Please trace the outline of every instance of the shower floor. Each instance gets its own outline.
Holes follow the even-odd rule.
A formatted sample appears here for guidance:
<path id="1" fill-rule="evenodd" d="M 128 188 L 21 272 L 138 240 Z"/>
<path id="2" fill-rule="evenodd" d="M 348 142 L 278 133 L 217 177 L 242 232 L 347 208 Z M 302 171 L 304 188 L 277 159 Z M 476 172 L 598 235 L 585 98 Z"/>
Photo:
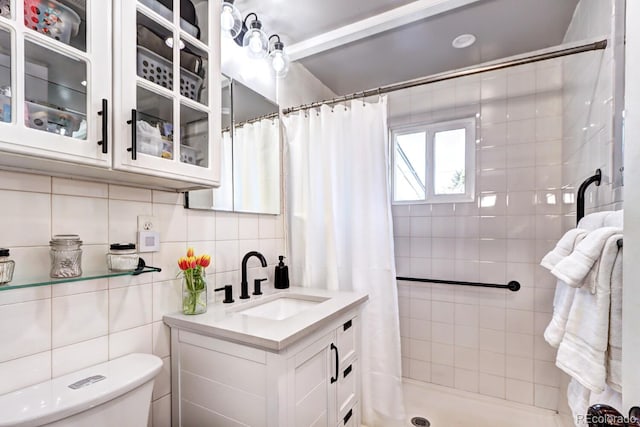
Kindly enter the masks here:
<path id="1" fill-rule="evenodd" d="M 410 419 L 419 416 L 428 419 L 431 427 L 572 427 L 571 419 L 566 416 L 561 416 L 552 411 L 546 410 L 473 393 L 466 392 L 412 380 L 404 379 L 405 404 L 407 416 L 406 426 L 412 426 Z"/>

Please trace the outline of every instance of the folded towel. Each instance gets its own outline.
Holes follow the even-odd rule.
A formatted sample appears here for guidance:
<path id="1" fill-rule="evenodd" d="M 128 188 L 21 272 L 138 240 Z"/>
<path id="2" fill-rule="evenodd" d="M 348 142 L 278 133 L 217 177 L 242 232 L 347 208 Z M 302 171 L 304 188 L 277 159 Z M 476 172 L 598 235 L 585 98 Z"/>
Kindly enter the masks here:
<path id="1" fill-rule="evenodd" d="M 618 392 L 622 391 L 621 357 L 622 349 L 622 313 L 623 273 L 622 260 L 623 249 L 620 249 L 614 263 L 611 279 L 611 301 L 609 327 L 609 345 L 607 353 L 607 382 L 612 389 Z"/>
<path id="2" fill-rule="evenodd" d="M 604 226 L 604 219 L 615 211 L 603 211 L 601 212 L 597 212 L 589 214 L 582 218 L 579 222 L 577 228 L 585 229 L 591 231 Z"/>
<path id="3" fill-rule="evenodd" d="M 611 213 L 605 217 L 603 224 L 604 227 L 614 227 L 623 228 L 623 220 L 624 212 L 623 210 L 619 210 Z"/>
<path id="4" fill-rule="evenodd" d="M 572 379 L 568 386 L 567 393 L 567 401 L 572 413 L 576 426 L 583 426 L 587 424 L 577 422 L 583 420 L 590 406 L 596 404 L 604 404 L 618 409 L 622 408 L 622 397 L 620 393 L 608 387 L 601 393 L 595 393 L 591 392 L 574 379 Z"/>
<path id="5" fill-rule="evenodd" d="M 557 348 L 561 342 L 566 330 L 566 325 L 571 308 L 574 299 L 576 288 L 571 287 L 558 279 L 554 300 L 553 316 L 544 333 L 544 338 L 552 347 Z"/>
<path id="6" fill-rule="evenodd" d="M 588 231 L 583 229 L 575 228 L 577 229 L 572 229 L 566 232 L 556 245 L 553 250 L 546 254 L 540 263 L 541 265 L 551 271 L 556 265 L 559 262 L 567 256 L 571 254 L 577 244 L 587 235 Z"/>
<path id="7" fill-rule="evenodd" d="M 558 348 L 556 365 L 591 391 L 599 393 L 605 390 L 606 376 L 606 353 L 608 345 L 611 283 L 614 264 L 618 253 L 617 240 L 621 238 L 621 234 L 612 234 L 605 240 L 599 261 L 595 268 L 595 296 L 591 291 L 591 287 L 586 285 L 576 290 L 573 303 L 570 310 L 563 339 Z M 589 235 L 579 246 L 583 245 L 589 239 Z M 573 254 L 562 261 L 572 258 Z"/>
<path id="8" fill-rule="evenodd" d="M 570 286 L 575 287 L 581 286 L 584 280 L 600 256 L 607 240 L 613 235 L 622 234 L 622 229 L 615 227 L 603 227 L 589 233 L 575 248 L 571 254 L 560 261 L 551 272 L 555 276 Z M 610 264 L 613 265 L 613 259 Z"/>

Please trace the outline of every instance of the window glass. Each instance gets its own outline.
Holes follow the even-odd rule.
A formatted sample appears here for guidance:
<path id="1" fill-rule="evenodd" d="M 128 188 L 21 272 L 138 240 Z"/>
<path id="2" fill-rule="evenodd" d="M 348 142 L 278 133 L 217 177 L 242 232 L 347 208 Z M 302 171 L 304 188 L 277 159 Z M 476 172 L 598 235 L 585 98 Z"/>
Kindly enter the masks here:
<path id="1" fill-rule="evenodd" d="M 466 131 L 464 127 L 460 129 L 451 130 L 440 132 L 436 132 L 434 136 L 434 194 L 438 195 L 451 194 L 465 194 L 465 181 Z"/>
<path id="2" fill-rule="evenodd" d="M 394 176 L 394 190 L 395 200 L 400 201 L 424 200 L 426 193 L 425 183 L 426 167 L 426 132 L 418 132 L 412 133 L 397 135 L 395 139 L 395 150 L 394 157 L 395 161 Z"/>

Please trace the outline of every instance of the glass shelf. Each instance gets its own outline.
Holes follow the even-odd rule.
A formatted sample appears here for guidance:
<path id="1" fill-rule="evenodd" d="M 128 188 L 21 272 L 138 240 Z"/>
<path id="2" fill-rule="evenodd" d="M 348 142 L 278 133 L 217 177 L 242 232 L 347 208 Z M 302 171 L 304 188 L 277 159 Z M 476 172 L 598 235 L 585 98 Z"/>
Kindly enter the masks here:
<path id="1" fill-rule="evenodd" d="M 134 276 L 147 273 L 160 272 L 160 268 L 145 266 L 143 269 L 131 271 L 113 271 L 107 270 L 97 271 L 93 271 L 86 273 L 79 277 L 69 278 L 59 278 L 55 279 L 48 277 L 28 278 L 15 280 L 5 285 L 0 285 L 0 292 L 17 289 L 55 285 L 65 283 L 77 282 L 100 279 L 127 276 Z"/>

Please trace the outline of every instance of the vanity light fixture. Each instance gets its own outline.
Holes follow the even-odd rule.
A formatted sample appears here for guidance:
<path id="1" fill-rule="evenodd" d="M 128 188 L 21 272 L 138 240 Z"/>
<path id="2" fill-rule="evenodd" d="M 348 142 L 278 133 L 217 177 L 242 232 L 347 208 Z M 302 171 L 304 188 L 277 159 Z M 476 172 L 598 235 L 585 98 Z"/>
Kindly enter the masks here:
<path id="1" fill-rule="evenodd" d="M 221 9 L 221 27 L 223 34 L 230 38 L 235 39 L 241 32 L 243 28 L 243 22 L 241 14 L 237 7 L 234 4 L 234 0 L 224 0 Z"/>
<path id="2" fill-rule="evenodd" d="M 264 58 L 268 55 L 269 41 L 266 34 L 262 29 L 262 24 L 257 15 L 252 12 L 245 17 L 243 27 L 246 27 L 246 23 L 250 16 L 256 17 L 250 23 L 242 39 L 242 46 L 247 49 L 247 53 L 251 58 L 258 59 Z"/>
<path id="3" fill-rule="evenodd" d="M 281 40 L 279 35 L 275 34 L 269 37 L 269 43 L 273 37 L 278 39 L 273 43 L 273 47 L 269 54 L 269 58 L 271 62 L 272 68 L 274 69 L 276 76 L 280 78 L 285 76 L 288 72 L 290 60 L 288 56 L 284 51 L 284 44 Z"/>

